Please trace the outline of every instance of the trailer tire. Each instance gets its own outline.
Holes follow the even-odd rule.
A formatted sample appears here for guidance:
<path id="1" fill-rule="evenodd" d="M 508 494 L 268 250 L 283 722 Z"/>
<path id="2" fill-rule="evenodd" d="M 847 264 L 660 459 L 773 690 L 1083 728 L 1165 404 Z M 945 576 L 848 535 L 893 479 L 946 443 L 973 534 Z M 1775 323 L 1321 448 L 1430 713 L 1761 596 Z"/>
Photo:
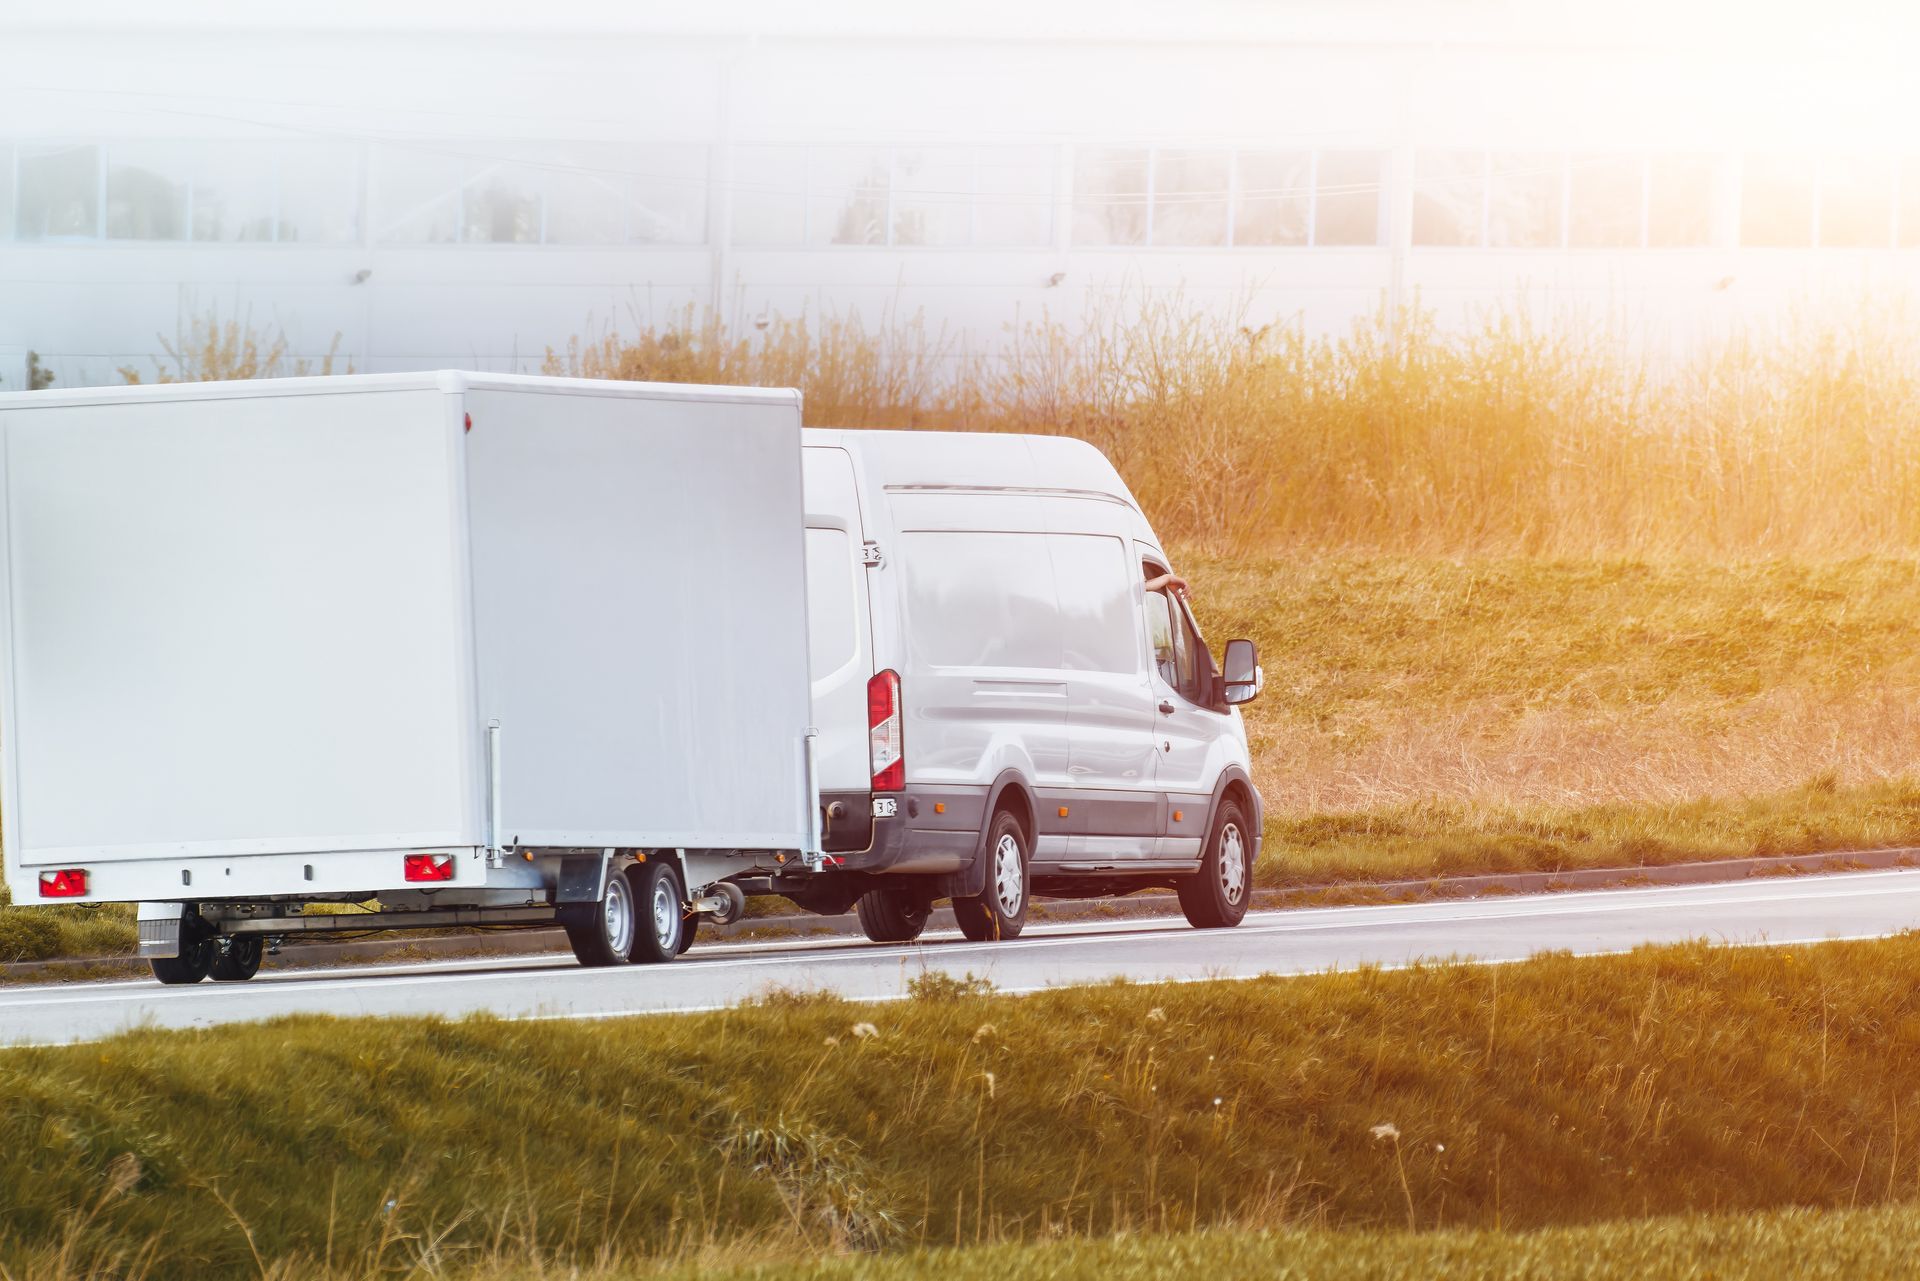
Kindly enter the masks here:
<path id="1" fill-rule="evenodd" d="M 681 937 L 676 954 L 681 955 L 685 954 L 693 944 L 697 933 L 701 914 L 689 912 L 683 912 Z"/>
<path id="2" fill-rule="evenodd" d="M 979 895 L 952 899 L 952 908 L 959 928 L 967 939 L 978 942 L 1012 939 L 1021 934 L 1029 910 L 1031 853 L 1029 839 L 1018 817 L 1006 809 L 995 813 L 986 845 L 986 883 Z"/>
<path id="3" fill-rule="evenodd" d="M 211 978 L 217 982 L 238 982 L 252 979 L 260 970 L 264 955 L 264 942 L 260 935 L 241 934 L 230 937 L 224 949 L 219 949 L 209 971 Z"/>
<path id="4" fill-rule="evenodd" d="M 617 870 L 609 875 L 604 897 L 599 902 L 562 904 L 556 911 L 556 918 L 566 932 L 570 946 L 580 964 L 589 967 L 603 967 L 629 963 L 639 927 L 638 912 L 634 883 L 629 876 Z"/>
<path id="5" fill-rule="evenodd" d="M 930 913 L 928 905 L 901 889 L 884 887 L 868 891 L 856 903 L 856 913 L 865 936 L 871 941 L 879 943 L 905 943 L 917 939 L 925 929 Z"/>
<path id="6" fill-rule="evenodd" d="M 660 860 L 637 864 L 629 871 L 638 911 L 630 958 L 636 963 L 654 964 L 672 961 L 683 949 L 682 940 L 689 938 L 686 897 L 679 873 L 668 861 Z"/>
<path id="7" fill-rule="evenodd" d="M 197 983 L 207 977 L 216 959 L 217 943 L 211 935 L 204 935 L 190 941 L 182 940 L 180 955 L 173 957 L 155 957 L 150 959 L 150 967 L 155 979 L 165 985 L 187 985 Z"/>
<path id="8" fill-rule="evenodd" d="M 1252 893 L 1252 847 L 1240 801 L 1228 798 L 1221 806 L 1199 870 L 1181 880 L 1177 893 L 1185 917 L 1194 928 L 1228 928 L 1238 925 L 1247 912 Z"/>

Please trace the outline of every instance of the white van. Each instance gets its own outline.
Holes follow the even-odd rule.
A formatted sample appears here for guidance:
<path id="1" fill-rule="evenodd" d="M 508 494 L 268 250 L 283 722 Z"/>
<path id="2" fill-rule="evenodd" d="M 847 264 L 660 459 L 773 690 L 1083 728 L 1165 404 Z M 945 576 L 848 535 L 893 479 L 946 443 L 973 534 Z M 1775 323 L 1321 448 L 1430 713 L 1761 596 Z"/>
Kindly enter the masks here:
<path id="1" fill-rule="evenodd" d="M 1261 799 L 1251 780 L 1246 735 L 1236 706 L 1258 695 L 1262 678 L 1251 641 L 1232 640 L 1217 667 L 1181 594 L 1159 585 L 1171 564 L 1125 483 L 1098 449 L 1073 439 L 990 434 L 811 430 L 803 431 L 810 650 L 825 864 L 815 872 L 775 876 L 765 887 L 815 911 L 840 912 L 855 904 L 868 938 L 897 942 L 918 936 L 936 899 L 950 898 L 964 934 L 977 941 L 1019 934 L 1033 897 L 1086 898 L 1171 886 L 1194 926 L 1234 926 L 1246 913 L 1261 835 Z"/>

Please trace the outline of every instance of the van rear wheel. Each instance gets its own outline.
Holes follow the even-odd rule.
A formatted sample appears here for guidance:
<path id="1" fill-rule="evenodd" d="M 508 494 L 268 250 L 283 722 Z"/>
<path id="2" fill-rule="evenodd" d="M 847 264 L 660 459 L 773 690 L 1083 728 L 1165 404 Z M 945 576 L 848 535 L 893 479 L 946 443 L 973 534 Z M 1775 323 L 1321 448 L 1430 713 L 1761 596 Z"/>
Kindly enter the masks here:
<path id="1" fill-rule="evenodd" d="M 1191 925 L 1197 928 L 1224 928 L 1238 925 L 1247 912 L 1252 892 L 1252 845 L 1240 802 L 1229 799 L 1222 804 L 1199 871 L 1183 879 L 1177 890 L 1183 913 Z"/>
<path id="2" fill-rule="evenodd" d="M 975 942 L 1017 938 L 1027 918 L 1030 854 L 1028 838 L 1017 816 L 1005 810 L 996 813 L 988 837 L 986 885 L 980 894 L 951 901 L 956 920 L 964 936 Z"/>
<path id="3" fill-rule="evenodd" d="M 857 901 L 856 912 L 863 931 L 869 940 L 881 943 L 901 943 L 913 941 L 922 934 L 930 914 L 929 907 L 924 901 L 898 888 L 878 888 L 867 892 Z"/>

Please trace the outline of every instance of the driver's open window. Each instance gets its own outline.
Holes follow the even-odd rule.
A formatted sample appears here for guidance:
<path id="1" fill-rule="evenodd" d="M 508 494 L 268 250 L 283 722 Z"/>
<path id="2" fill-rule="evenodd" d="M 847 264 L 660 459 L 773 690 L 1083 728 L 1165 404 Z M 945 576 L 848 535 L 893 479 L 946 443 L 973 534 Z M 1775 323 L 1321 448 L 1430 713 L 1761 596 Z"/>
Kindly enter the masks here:
<path id="1" fill-rule="evenodd" d="M 1176 689 L 1184 689 L 1181 678 L 1183 666 L 1191 670 L 1191 655 L 1182 660 L 1184 647 L 1178 606 L 1163 589 L 1146 591 L 1144 598 L 1151 657 L 1155 670 L 1167 685 Z M 1168 571 L 1152 562 L 1143 562 L 1143 576 L 1148 582 L 1163 575 Z"/>

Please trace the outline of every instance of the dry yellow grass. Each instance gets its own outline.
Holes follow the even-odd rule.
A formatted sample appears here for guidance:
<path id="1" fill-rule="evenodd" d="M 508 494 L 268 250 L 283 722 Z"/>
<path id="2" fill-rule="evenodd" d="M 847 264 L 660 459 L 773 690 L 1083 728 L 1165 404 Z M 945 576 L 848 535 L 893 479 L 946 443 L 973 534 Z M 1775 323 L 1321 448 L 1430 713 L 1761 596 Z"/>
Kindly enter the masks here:
<path id="1" fill-rule="evenodd" d="M 1469 332 L 1442 332 L 1428 315 L 1376 316 L 1330 342 L 1279 324 L 1258 328 L 1172 302 L 1120 301 L 1083 327 L 1015 323 L 995 350 L 969 352 L 915 318 L 776 320 L 764 334 L 738 335 L 690 309 L 666 324 L 549 352 L 547 371 L 595 376 L 800 386 L 817 426 L 939 426 L 1074 434 L 1100 445 L 1120 466 L 1163 534 L 1221 549 L 1340 548 L 1444 554 L 1831 555 L 1920 547 L 1920 325 L 1900 302 L 1864 299 L 1853 312 L 1789 318 L 1674 358 L 1648 356 L 1608 329 L 1532 325 L 1524 314 L 1495 315 Z"/>

